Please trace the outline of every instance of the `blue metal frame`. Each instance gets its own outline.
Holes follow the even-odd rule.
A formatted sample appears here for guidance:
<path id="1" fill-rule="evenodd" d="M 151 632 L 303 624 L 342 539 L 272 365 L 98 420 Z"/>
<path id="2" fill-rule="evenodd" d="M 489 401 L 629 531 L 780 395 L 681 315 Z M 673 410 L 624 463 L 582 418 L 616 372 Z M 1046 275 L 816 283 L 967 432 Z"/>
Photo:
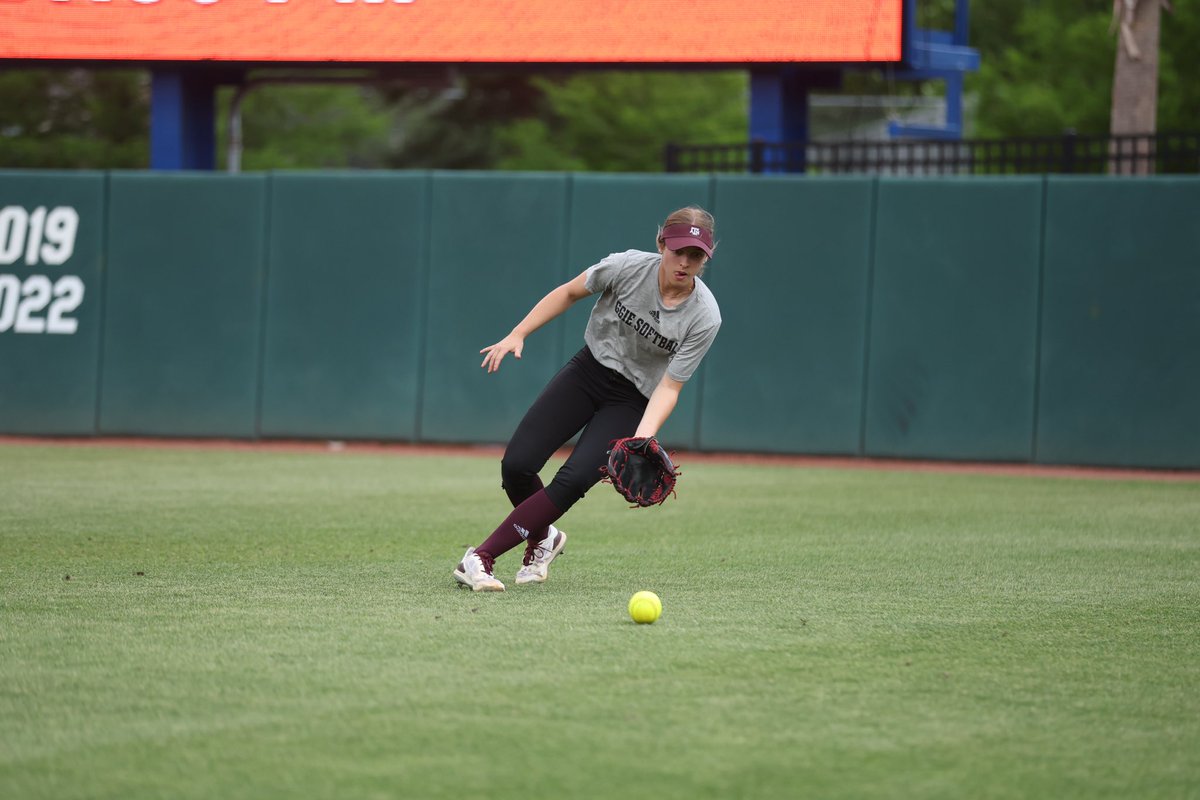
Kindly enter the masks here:
<path id="1" fill-rule="evenodd" d="M 889 123 L 889 134 L 894 137 L 954 140 L 963 138 L 962 102 L 965 72 L 978 70 L 980 62 L 978 51 L 967 46 L 969 26 L 969 0 L 956 0 L 954 32 L 935 31 L 918 28 L 916 22 L 917 0 L 905 0 L 905 58 L 906 68 L 897 72 L 894 77 L 901 80 L 943 80 L 946 87 L 946 121 L 944 126 L 920 126 Z"/>
<path id="2" fill-rule="evenodd" d="M 151 112 L 150 167 L 156 170 L 214 170 L 216 163 L 216 80 L 182 69 L 153 71 L 151 85 Z"/>
<path id="3" fill-rule="evenodd" d="M 808 139 L 808 90 L 802 76 L 793 68 L 752 69 L 750 73 L 751 102 L 749 119 L 750 139 L 771 142 L 802 142 Z"/>
<path id="4" fill-rule="evenodd" d="M 944 139 L 961 139 L 963 134 L 963 93 L 965 72 L 979 69 L 979 52 L 967 45 L 969 25 L 969 0 L 956 0 L 954 31 L 950 32 L 928 30 L 917 27 L 917 0 L 904 0 L 903 65 L 893 74 L 899 80 L 943 80 L 946 86 L 946 121 L 944 126 L 919 126 L 890 123 L 889 132 L 892 137 Z M 789 65 L 785 66 L 755 68 L 751 70 L 749 135 L 751 142 L 784 143 L 802 143 L 808 140 L 808 95 L 813 88 L 831 86 L 828 73 Z M 787 149 L 792 154 L 787 163 L 761 165 L 766 172 L 804 172 L 803 147 Z"/>
<path id="5" fill-rule="evenodd" d="M 770 68 L 752 68 L 750 72 L 750 102 L 749 125 L 751 142 L 787 142 L 802 143 L 808 140 L 809 127 L 808 96 L 812 89 L 835 85 L 840 79 L 840 74 L 827 71 L 799 68 L 795 66 Z M 805 168 L 803 147 L 786 149 L 786 161 L 760 164 L 759 172 L 803 172 Z"/>

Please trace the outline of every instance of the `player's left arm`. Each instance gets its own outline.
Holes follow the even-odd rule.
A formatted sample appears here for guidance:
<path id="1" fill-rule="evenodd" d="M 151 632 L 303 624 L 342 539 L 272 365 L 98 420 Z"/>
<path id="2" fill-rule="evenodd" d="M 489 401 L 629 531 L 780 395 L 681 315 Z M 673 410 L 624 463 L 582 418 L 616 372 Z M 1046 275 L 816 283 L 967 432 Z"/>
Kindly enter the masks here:
<path id="1" fill-rule="evenodd" d="M 684 383 L 672 378 L 668 374 L 664 374 L 651 396 L 634 436 L 639 437 L 653 437 L 670 416 L 676 405 Z"/>

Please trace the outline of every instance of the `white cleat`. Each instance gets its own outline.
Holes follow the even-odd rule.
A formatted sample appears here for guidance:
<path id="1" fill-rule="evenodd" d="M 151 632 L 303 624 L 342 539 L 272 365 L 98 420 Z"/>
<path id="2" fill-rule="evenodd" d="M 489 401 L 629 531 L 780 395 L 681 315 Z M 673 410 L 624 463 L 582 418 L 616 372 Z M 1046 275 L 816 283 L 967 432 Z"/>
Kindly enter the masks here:
<path id="1" fill-rule="evenodd" d="M 536 582 L 541 583 L 547 581 L 549 564 L 562 552 L 566 542 L 566 534 L 550 524 L 546 537 L 536 543 L 527 542 L 522 566 L 516 574 L 516 581 L 518 585 Z"/>
<path id="2" fill-rule="evenodd" d="M 491 559 L 478 555 L 473 547 L 468 549 L 466 553 L 453 572 L 453 576 L 458 583 L 471 588 L 474 592 L 487 591 L 494 591 L 501 592 L 505 591 L 505 585 L 493 576 Z"/>

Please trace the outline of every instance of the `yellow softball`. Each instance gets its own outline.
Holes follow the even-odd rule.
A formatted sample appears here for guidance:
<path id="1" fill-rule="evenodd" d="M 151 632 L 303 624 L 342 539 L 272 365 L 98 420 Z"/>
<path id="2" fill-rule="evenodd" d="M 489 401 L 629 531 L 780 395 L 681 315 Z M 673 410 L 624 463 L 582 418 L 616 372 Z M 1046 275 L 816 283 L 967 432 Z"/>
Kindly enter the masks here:
<path id="1" fill-rule="evenodd" d="M 639 591 L 632 596 L 628 605 L 628 611 L 634 622 L 641 624 L 651 624 L 660 617 L 662 610 L 662 604 L 660 599 L 655 593 L 648 591 Z"/>

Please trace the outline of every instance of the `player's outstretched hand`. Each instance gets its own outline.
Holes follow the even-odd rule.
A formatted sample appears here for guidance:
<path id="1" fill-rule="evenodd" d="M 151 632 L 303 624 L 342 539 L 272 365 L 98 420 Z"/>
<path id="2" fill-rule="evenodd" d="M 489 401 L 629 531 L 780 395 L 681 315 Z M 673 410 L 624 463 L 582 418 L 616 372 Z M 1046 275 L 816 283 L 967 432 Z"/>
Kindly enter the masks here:
<path id="1" fill-rule="evenodd" d="M 524 340 L 520 335 L 510 334 L 499 342 L 483 349 L 478 352 L 485 354 L 481 367 L 486 368 L 489 373 L 497 372 L 502 361 L 509 352 L 517 359 L 521 358 Z"/>

